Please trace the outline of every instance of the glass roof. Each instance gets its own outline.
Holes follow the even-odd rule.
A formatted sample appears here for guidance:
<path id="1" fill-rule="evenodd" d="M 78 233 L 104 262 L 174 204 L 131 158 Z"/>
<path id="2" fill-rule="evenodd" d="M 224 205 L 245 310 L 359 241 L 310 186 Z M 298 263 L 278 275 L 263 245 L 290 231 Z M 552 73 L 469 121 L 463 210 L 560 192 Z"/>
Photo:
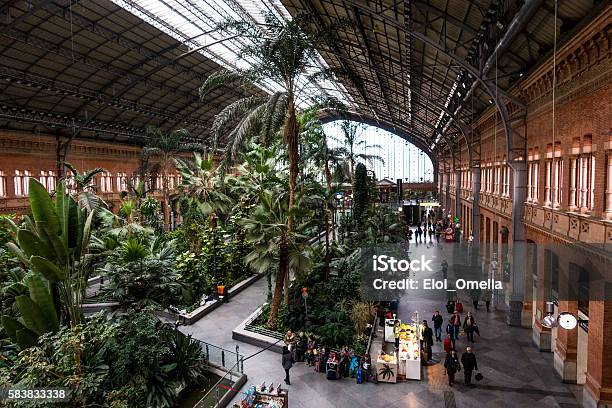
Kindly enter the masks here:
<path id="1" fill-rule="evenodd" d="M 125 9 L 186 45 L 193 52 L 198 52 L 222 66 L 231 69 L 246 69 L 256 62 L 237 55 L 249 39 L 234 37 L 214 30 L 217 24 L 230 18 L 249 22 L 264 34 L 265 13 L 272 13 L 286 21 L 292 17 L 279 0 L 111 0 L 116 4 Z M 298 106 L 304 108 L 313 104 L 311 97 L 323 94 L 334 97 L 348 105 L 351 109 L 354 105 L 352 99 L 341 83 L 322 79 L 313 84 L 304 85 L 308 82 L 305 75 L 300 82 L 304 90 L 298 97 Z M 328 67 L 321 56 L 317 54 L 316 60 L 309 65 L 307 75 Z M 264 91 L 271 93 L 281 89 L 279 84 L 266 80 L 258 84 Z"/>

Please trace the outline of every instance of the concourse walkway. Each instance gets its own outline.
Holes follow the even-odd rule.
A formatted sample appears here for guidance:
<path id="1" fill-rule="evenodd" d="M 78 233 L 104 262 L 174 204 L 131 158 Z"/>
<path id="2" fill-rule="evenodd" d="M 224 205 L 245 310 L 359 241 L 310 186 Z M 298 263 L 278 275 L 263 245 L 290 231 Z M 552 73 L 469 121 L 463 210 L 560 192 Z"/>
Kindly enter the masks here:
<path id="1" fill-rule="evenodd" d="M 439 342 L 433 347 L 435 363 L 423 369 L 423 380 L 391 384 L 356 384 L 354 379 L 330 381 L 303 363 L 296 363 L 291 370 L 291 385 L 289 389 L 289 407 L 294 408 L 326 408 L 345 407 L 350 408 L 369 407 L 445 408 L 460 407 L 549 407 L 580 408 L 582 386 L 563 384 L 554 372 L 552 353 L 541 353 L 532 345 L 530 329 L 507 326 L 505 312 L 493 309 L 487 314 L 484 304 L 475 312 L 471 303 L 466 297 L 461 321 L 468 311 L 473 312 L 481 333 L 472 347 L 477 357 L 479 368 L 485 379 L 470 388 L 463 385 L 463 372 L 457 374 L 455 387 L 449 387 L 442 364 L 444 352 Z M 197 338 L 231 350 L 238 344 L 242 355 L 248 356 L 261 350 L 248 344 L 238 343 L 231 338 L 232 329 L 251 314 L 266 298 L 266 280 L 262 279 L 195 324 L 181 329 Z M 247 384 L 280 383 L 284 377 L 280 354 L 265 351 L 244 362 L 244 370 L 248 377 Z M 444 327 L 449 317 L 445 310 L 446 294 L 442 291 L 401 298 L 398 317 L 407 320 L 414 311 L 418 311 L 421 319 L 430 320 L 434 311 L 439 310 L 445 318 Z M 452 244 L 417 244 L 413 240 L 410 244 L 410 256 L 413 260 L 422 255 L 433 260 L 432 276 L 442 279 L 440 264 L 443 258 L 451 256 Z M 465 336 L 461 336 L 456 345 L 459 357 L 467 345 Z M 452 262 L 449 261 L 449 280 L 454 277 Z"/>

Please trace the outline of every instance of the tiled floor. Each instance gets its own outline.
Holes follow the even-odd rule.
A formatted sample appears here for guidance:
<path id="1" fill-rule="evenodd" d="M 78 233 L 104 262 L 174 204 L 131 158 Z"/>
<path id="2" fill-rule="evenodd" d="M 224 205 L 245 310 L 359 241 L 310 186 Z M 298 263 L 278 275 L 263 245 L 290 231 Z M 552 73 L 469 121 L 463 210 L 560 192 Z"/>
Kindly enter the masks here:
<path id="1" fill-rule="evenodd" d="M 473 349 L 477 356 L 479 368 L 485 379 L 469 389 L 462 384 L 462 373 L 457 374 L 458 382 L 452 389 L 448 384 L 440 361 L 444 354 L 439 343 L 434 346 L 434 357 L 439 362 L 423 368 L 423 380 L 392 384 L 357 384 L 352 380 L 327 381 L 324 376 L 301 363 L 296 364 L 291 371 L 292 384 L 289 388 L 289 404 L 290 408 L 365 407 L 371 408 L 382 407 L 430 408 L 447 407 L 579 407 L 581 399 L 581 386 L 562 384 L 554 372 L 552 354 L 538 352 L 531 343 L 531 330 L 507 326 L 504 311 L 492 311 L 488 313 L 481 308 L 474 312 L 482 337 L 476 337 Z M 262 279 L 200 321 L 184 330 L 205 341 L 233 350 L 237 343 L 231 337 L 232 330 L 266 299 L 266 280 Z M 244 362 L 244 368 L 249 378 L 247 384 L 278 383 L 284 376 L 280 361 L 280 355 L 269 351 L 265 351 Z M 402 298 L 398 316 L 407 318 L 417 309 L 422 318 L 430 319 L 434 310 L 439 310 L 447 317 L 444 309 L 445 292 L 435 294 L 419 294 Z M 450 255 L 452 247 L 411 243 L 411 255 L 413 259 L 421 254 L 434 259 L 434 271 L 438 270 L 442 258 Z M 247 357 L 261 349 L 240 342 L 240 352 Z M 467 345 L 465 338 L 460 338 L 456 344 L 460 354 Z M 472 309 L 467 298 L 464 302 L 465 312 Z M 449 278 L 453 277 L 452 265 L 449 269 Z"/>

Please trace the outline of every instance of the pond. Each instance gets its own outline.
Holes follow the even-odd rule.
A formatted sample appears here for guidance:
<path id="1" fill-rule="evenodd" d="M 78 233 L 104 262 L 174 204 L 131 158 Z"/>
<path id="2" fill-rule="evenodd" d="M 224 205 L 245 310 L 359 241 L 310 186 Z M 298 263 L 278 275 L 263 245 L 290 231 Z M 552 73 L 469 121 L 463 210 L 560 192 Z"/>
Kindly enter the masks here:
<path id="1" fill-rule="evenodd" d="M 213 407 L 218 401 L 232 385 L 229 379 L 225 378 L 218 384 L 221 377 L 215 374 L 209 372 L 204 383 L 190 388 L 183 391 L 179 400 L 178 405 L 179 408 L 193 408 L 208 392 L 211 388 L 216 387 L 216 393 L 214 389 L 207 397 L 200 406 L 200 408 L 209 407 Z"/>

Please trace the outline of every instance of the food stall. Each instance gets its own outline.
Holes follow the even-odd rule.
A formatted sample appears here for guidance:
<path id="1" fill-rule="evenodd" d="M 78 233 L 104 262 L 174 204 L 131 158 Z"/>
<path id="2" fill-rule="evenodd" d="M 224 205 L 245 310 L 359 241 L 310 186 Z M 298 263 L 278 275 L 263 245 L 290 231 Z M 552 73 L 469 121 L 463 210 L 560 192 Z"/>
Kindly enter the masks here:
<path id="1" fill-rule="evenodd" d="M 242 401 L 234 405 L 234 408 L 288 408 L 288 391 L 280 388 L 280 384 L 277 386 L 272 385 L 266 387 L 265 383 L 258 386 L 253 385 L 246 392 Z"/>
<path id="2" fill-rule="evenodd" d="M 398 364 L 397 357 L 393 354 L 380 354 L 377 359 L 376 364 L 376 370 L 377 378 L 378 382 L 397 383 Z"/>
<path id="3" fill-rule="evenodd" d="M 401 379 L 410 379 L 421 380 L 421 359 L 420 344 L 419 340 L 420 336 L 420 326 L 417 324 L 402 324 L 401 327 L 398 355 L 398 377 Z"/>

